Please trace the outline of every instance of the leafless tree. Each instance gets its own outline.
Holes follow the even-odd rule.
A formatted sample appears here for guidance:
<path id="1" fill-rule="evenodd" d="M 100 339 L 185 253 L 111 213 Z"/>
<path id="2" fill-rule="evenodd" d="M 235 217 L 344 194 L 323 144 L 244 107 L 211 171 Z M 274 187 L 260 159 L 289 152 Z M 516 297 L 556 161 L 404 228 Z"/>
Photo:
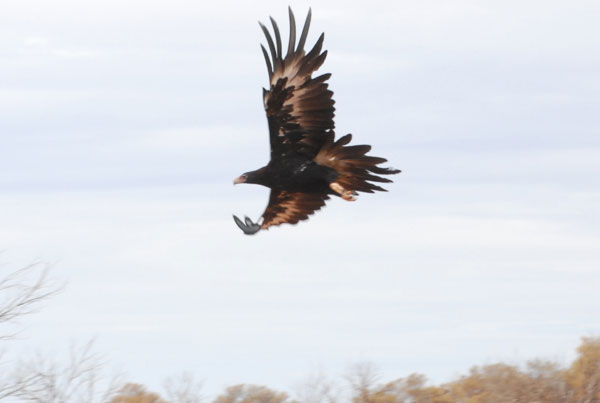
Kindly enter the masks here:
<path id="1" fill-rule="evenodd" d="M 294 389 L 295 395 L 295 401 L 302 403 L 336 403 L 342 401 L 340 395 L 340 391 L 336 383 L 328 378 L 322 371 L 318 371 L 311 375 L 301 382 L 297 384 Z"/>
<path id="2" fill-rule="evenodd" d="M 361 363 L 354 364 L 348 371 L 345 377 L 350 386 L 352 394 L 352 401 L 356 403 L 370 403 L 370 396 L 378 381 L 379 377 L 376 370 L 372 364 L 368 362 L 359 362 Z"/>
<path id="3" fill-rule="evenodd" d="M 108 379 L 104 375 L 104 364 L 100 356 L 92 351 L 93 341 L 85 345 L 71 347 L 68 361 L 64 363 L 49 359 L 39 354 L 29 359 L 20 361 L 12 371 L 5 374 L 4 383 L 0 385 L 0 401 L 4 398 L 11 398 L 23 401 L 46 403 L 105 402 L 118 391 L 120 385 L 115 377 Z"/>
<path id="4" fill-rule="evenodd" d="M 0 340 L 5 340 L 14 337 L 16 333 L 9 331 L 6 327 L 13 325 L 18 324 L 21 318 L 38 310 L 42 302 L 60 292 L 63 286 L 58 284 L 49 277 L 49 266 L 38 263 L 34 263 L 15 271 L 11 272 L 0 279 L 0 327 Z"/>
<path id="5" fill-rule="evenodd" d="M 2 375 L 0 379 L 0 400 L 54 403 L 107 401 L 109 395 L 114 392 L 113 382 L 106 380 L 103 375 L 103 363 L 99 356 L 92 352 L 93 341 L 81 346 L 72 346 L 65 362 L 59 363 L 46 357 L 39 353 L 28 359 L 20 359 L 16 363 L 0 362 Z M 39 263 L 34 263 L 0 277 L 0 340 L 9 344 L 18 332 L 18 327 L 24 317 L 39 310 L 44 302 L 61 291 L 65 287 L 49 276 L 50 266 Z"/>
<path id="6" fill-rule="evenodd" d="M 166 391 L 166 395 L 169 402 L 174 403 L 201 403 L 204 399 L 201 393 L 201 390 L 203 385 L 202 381 L 197 381 L 191 373 L 182 373 L 179 377 L 169 378 L 165 381 L 164 387 Z"/>

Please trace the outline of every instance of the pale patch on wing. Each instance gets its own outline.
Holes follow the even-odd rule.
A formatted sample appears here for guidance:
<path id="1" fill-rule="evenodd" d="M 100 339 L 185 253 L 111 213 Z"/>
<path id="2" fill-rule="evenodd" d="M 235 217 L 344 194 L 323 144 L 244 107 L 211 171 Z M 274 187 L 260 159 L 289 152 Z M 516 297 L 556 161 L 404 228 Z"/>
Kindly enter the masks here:
<path id="1" fill-rule="evenodd" d="M 290 59 L 286 59 L 281 68 L 277 69 L 273 74 L 270 80 L 271 87 L 275 86 L 279 79 L 287 78 L 287 87 L 294 86 L 299 86 L 305 82 L 307 78 L 310 78 L 310 74 L 302 76 L 303 75 L 298 74 L 302 63 L 302 59 L 303 59 L 305 55 L 305 51 L 302 49 Z"/>

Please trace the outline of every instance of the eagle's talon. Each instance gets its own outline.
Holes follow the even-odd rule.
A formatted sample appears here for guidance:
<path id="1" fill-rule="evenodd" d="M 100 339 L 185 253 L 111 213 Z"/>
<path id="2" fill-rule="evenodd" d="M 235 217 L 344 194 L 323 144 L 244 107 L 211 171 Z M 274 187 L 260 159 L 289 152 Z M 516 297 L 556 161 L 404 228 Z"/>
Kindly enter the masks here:
<path id="1" fill-rule="evenodd" d="M 245 216 L 245 222 L 244 222 L 237 217 L 238 216 L 233 215 L 234 220 L 238 227 L 247 235 L 252 235 L 256 233 L 261 229 L 261 225 L 257 223 L 254 223 L 249 217 Z"/>

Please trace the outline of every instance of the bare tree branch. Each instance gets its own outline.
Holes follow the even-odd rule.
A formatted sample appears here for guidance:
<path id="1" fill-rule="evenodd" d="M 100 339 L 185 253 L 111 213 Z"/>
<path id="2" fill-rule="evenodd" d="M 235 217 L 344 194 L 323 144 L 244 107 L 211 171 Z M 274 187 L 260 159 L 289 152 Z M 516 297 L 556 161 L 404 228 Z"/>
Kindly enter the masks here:
<path id="1" fill-rule="evenodd" d="M 322 371 L 319 371 L 306 378 L 294 388 L 296 399 L 294 399 L 300 403 L 336 403 L 342 400 L 340 390 L 337 384 L 327 377 Z"/>
<path id="2" fill-rule="evenodd" d="M 201 393 L 203 382 L 201 381 L 195 380 L 193 375 L 189 373 L 182 373 L 179 377 L 173 378 L 168 378 L 165 382 L 164 387 L 166 391 L 168 401 L 174 403 L 201 403 L 204 399 Z"/>
<path id="3" fill-rule="evenodd" d="M 58 284 L 49 278 L 49 266 L 38 263 L 34 263 L 13 272 L 12 272 L 0 279 L 0 326 L 18 323 L 19 319 L 37 311 L 40 307 L 41 302 L 57 294 L 63 289 L 63 285 Z M 16 335 L 12 332 L 8 332 L 4 329 L 0 333 L 0 340 L 12 338 Z"/>
<path id="4" fill-rule="evenodd" d="M 372 364 L 368 362 L 359 362 L 351 367 L 348 371 L 345 377 L 350 386 L 352 393 L 353 402 L 358 403 L 369 403 L 369 397 L 377 383 L 379 378 L 379 376 L 376 370 Z"/>
<path id="5" fill-rule="evenodd" d="M 85 346 L 71 346 L 68 362 L 63 365 L 44 357 L 38 353 L 33 359 L 20 361 L 12 372 L 7 374 L 6 379 L 0 386 L 0 400 L 10 397 L 25 401 L 44 403 L 97 402 L 106 402 L 120 389 L 120 383 L 116 376 L 109 380 L 103 376 L 104 364 L 100 356 L 92 351 L 93 341 L 89 341 Z"/>

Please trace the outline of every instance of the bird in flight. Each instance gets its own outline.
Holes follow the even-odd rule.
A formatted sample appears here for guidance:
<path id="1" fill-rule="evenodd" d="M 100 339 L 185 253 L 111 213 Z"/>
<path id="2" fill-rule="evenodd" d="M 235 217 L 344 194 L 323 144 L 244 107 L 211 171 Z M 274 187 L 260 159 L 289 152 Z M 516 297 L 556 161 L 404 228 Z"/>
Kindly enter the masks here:
<path id="1" fill-rule="evenodd" d="M 234 184 L 246 183 L 263 185 L 271 189 L 268 205 L 262 216 L 262 222 L 256 223 L 246 216 L 243 221 L 234 215 L 234 221 L 245 234 L 252 235 L 261 230 L 285 223 L 295 224 L 322 208 L 331 195 L 338 196 L 348 201 L 355 201 L 358 192 L 386 191 L 381 187 L 370 182 L 392 182 L 380 175 L 398 174 L 400 170 L 378 166 L 388 160 L 366 154 L 372 149 L 370 145 L 349 145 L 352 135 L 348 134 L 336 140 L 334 130 L 334 107 L 333 92 L 328 89 L 327 80 L 331 77 L 330 73 L 312 77 L 326 59 L 327 51 L 322 51 L 324 33 L 320 36 L 313 48 L 307 54 L 304 49 L 311 19 L 311 10 L 307 16 L 299 39 L 296 43 L 296 27 L 293 12 L 289 7 L 290 33 L 286 55 L 282 51 L 282 43 L 279 29 L 274 19 L 270 18 L 274 33 L 275 41 L 265 26 L 259 23 L 266 38 L 270 53 L 261 45 L 269 76 L 269 90 L 263 89 L 263 101 L 268 123 L 271 153 L 269 163 L 262 168 L 244 173 L 234 180 Z"/>

